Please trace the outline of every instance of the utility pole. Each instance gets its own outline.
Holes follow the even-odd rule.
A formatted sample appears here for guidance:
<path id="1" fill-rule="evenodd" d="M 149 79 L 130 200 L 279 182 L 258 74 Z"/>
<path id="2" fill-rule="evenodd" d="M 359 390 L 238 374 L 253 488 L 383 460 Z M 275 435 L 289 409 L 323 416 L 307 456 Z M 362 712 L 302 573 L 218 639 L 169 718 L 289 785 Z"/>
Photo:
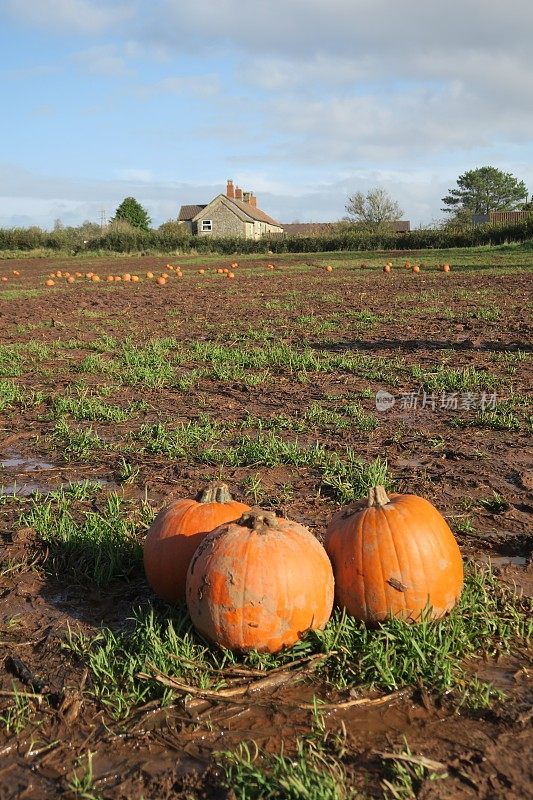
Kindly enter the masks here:
<path id="1" fill-rule="evenodd" d="M 102 207 L 100 217 L 100 222 L 101 232 L 104 229 L 106 221 L 106 209 Z"/>

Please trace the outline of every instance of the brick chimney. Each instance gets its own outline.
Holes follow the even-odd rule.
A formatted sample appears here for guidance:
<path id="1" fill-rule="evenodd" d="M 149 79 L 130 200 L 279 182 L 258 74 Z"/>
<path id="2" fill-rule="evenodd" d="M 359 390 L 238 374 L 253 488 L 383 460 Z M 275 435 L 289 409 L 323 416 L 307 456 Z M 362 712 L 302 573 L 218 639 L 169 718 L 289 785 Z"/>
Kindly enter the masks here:
<path id="1" fill-rule="evenodd" d="M 249 203 L 253 208 L 256 208 L 257 206 L 257 199 L 252 192 L 251 194 L 250 192 Z"/>
<path id="2" fill-rule="evenodd" d="M 235 187 L 235 196 L 234 194 L 235 199 L 242 201 L 243 199 L 243 192 L 241 188 L 239 187 Z"/>
<path id="3" fill-rule="evenodd" d="M 235 198 L 235 191 L 232 179 L 228 179 L 227 182 L 226 196 L 229 198 Z"/>
<path id="4" fill-rule="evenodd" d="M 250 199 L 251 193 L 248 191 L 243 191 L 243 200 L 244 202 L 249 204 L 250 203 Z"/>

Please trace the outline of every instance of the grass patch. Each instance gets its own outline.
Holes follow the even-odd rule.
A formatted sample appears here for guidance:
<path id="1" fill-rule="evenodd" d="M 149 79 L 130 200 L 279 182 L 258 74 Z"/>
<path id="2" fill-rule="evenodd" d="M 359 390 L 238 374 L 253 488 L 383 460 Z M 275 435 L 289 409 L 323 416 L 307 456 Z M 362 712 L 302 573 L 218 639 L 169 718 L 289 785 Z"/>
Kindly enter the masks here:
<path id="1" fill-rule="evenodd" d="M 170 701 L 171 691 L 156 682 L 137 678 L 139 672 L 150 672 L 152 664 L 162 672 L 202 688 L 220 688 L 223 684 L 222 668 L 237 664 L 267 671 L 306 655 L 321 653 L 327 656 L 317 675 L 325 686 L 346 690 L 356 687 L 392 691 L 405 686 L 422 685 L 436 692 L 455 691 L 459 702 L 471 702 L 475 705 L 491 700 L 472 681 L 463 661 L 510 651 L 515 643 L 525 644 L 533 633 L 533 607 L 530 599 L 516 597 L 511 588 L 497 579 L 489 568 L 467 568 L 464 592 L 459 604 L 446 618 L 433 622 L 426 617 L 417 625 L 398 620 L 390 620 L 372 629 L 336 611 L 323 632 L 310 632 L 294 647 L 275 655 L 252 653 L 240 655 L 207 645 L 195 634 L 186 611 L 166 606 L 161 612 L 151 608 L 135 612 L 132 631 L 116 633 L 104 627 L 93 639 L 83 634 L 71 634 L 67 646 L 86 662 L 93 672 L 93 693 L 116 717 L 125 716 L 135 704 L 158 698 L 165 703 Z"/>
<path id="2" fill-rule="evenodd" d="M 274 755 L 260 752 L 256 747 L 255 752 L 245 744 L 241 744 L 236 751 L 225 751 L 216 755 L 216 761 L 223 771 L 225 776 L 224 787 L 231 790 L 236 800 L 323 800 L 356 800 L 356 796 L 348 784 L 348 776 L 341 760 L 341 749 L 330 743 L 332 737 L 319 738 L 313 731 L 309 736 L 297 740 L 295 753 L 290 756 L 282 754 Z"/>
<path id="3" fill-rule="evenodd" d="M 453 427 L 459 427 L 484 428 L 503 431 L 516 431 L 521 429 L 520 419 L 510 407 L 508 403 L 497 403 L 495 409 L 484 409 L 480 410 L 471 418 L 454 418 L 449 422 Z"/>
<path id="4" fill-rule="evenodd" d="M 0 292 L 0 300 L 11 300 L 31 298 L 37 297 L 44 293 L 44 289 L 11 289 L 9 290 L 4 290 Z"/>
<path id="5" fill-rule="evenodd" d="M 55 396 L 52 400 L 52 410 L 55 417 L 60 417 L 66 414 L 71 415 L 76 421 L 124 422 L 136 411 L 147 404 L 137 402 L 132 403 L 126 410 L 116 405 L 106 404 L 96 397 L 87 396 L 85 393 L 81 393 L 78 397 L 68 396 Z"/>
<path id="6" fill-rule="evenodd" d="M 109 449 L 110 446 L 103 441 L 98 434 L 92 427 L 77 429 L 71 428 L 65 420 L 61 419 L 56 424 L 51 434 L 50 438 L 53 444 L 62 451 L 63 458 L 67 461 L 75 460 L 86 461 L 95 455 L 98 450 Z"/>
<path id="7" fill-rule="evenodd" d="M 467 315 L 469 318 L 474 319 L 486 321 L 496 321 L 500 320 L 501 316 L 501 310 L 494 306 L 490 307 L 480 307 L 471 312 Z"/>
<path id="8" fill-rule="evenodd" d="M 170 458 L 184 457 L 189 456 L 193 458 L 202 455 L 196 450 L 200 445 L 217 440 L 226 432 L 226 427 L 204 415 L 197 420 L 184 423 L 173 429 L 169 429 L 161 423 L 152 425 L 146 424 L 141 426 L 134 439 L 141 442 L 147 452 L 164 455 Z"/>
<path id="9" fill-rule="evenodd" d="M 0 377 L 14 377 L 18 376 L 22 373 L 23 361 L 16 346 L 8 345 L 2 345 L 0 348 Z"/>
<path id="10" fill-rule="evenodd" d="M 502 379 L 484 370 L 479 370 L 474 367 L 452 368 L 441 365 L 429 372 L 416 365 L 411 368 L 411 375 L 416 380 L 426 389 L 433 391 L 462 391 L 466 392 L 492 389 L 502 384 Z"/>
<path id="11" fill-rule="evenodd" d="M 52 493 L 47 498 L 35 496 L 29 509 L 23 513 L 20 519 L 21 526 L 34 528 L 41 543 L 48 550 L 47 569 L 57 577 L 68 576 L 89 585 L 105 586 L 112 580 L 126 577 L 139 568 L 142 556 L 141 537 L 154 517 L 151 508 L 145 504 L 135 507 L 116 494 L 106 495 L 101 511 L 73 509 L 74 500 L 94 498 L 100 488 L 89 484 Z"/>

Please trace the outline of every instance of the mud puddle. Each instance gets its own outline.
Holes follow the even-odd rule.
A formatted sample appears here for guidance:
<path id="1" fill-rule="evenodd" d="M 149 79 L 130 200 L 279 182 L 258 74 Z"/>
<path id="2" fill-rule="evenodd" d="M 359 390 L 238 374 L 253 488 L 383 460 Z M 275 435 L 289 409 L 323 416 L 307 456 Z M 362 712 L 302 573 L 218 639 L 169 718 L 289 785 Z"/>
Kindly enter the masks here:
<path id="1" fill-rule="evenodd" d="M 0 467 L 8 473 L 9 477 L 14 477 L 9 483 L 3 483 L 0 478 L 0 495 L 9 496 L 28 497 L 35 493 L 44 494 L 63 488 L 80 485 L 85 482 L 83 479 L 65 480 L 62 474 L 65 469 L 65 465 L 59 465 L 38 457 L 28 456 L 18 452 L 13 452 L 3 458 L 0 462 Z M 112 482 L 102 477 L 89 478 L 91 483 L 100 486 L 108 485 Z M 37 477 L 36 473 L 45 472 L 47 479 Z M 27 479 L 26 475 L 32 475 L 31 479 Z M 49 476 L 50 472 L 55 474 Z"/>
<path id="2" fill-rule="evenodd" d="M 18 472 L 22 473 L 54 469 L 54 468 L 58 469 L 59 467 L 50 462 L 42 459 L 24 456 L 23 454 L 17 453 L 11 453 L 0 462 L 0 466 L 4 469 L 17 469 Z"/>

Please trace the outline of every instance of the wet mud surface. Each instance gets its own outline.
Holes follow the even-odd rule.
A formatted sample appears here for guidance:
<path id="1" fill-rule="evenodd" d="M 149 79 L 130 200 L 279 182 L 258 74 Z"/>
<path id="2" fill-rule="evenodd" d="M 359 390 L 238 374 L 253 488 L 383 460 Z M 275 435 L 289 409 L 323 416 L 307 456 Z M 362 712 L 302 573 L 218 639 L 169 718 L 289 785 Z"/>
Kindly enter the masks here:
<path id="1" fill-rule="evenodd" d="M 347 701 L 306 675 L 254 696 L 248 706 L 236 706 L 177 699 L 166 709 L 154 700 L 118 723 L 91 695 L 92 674 L 63 644 L 72 630 L 94 635 L 102 624 L 118 632 L 130 629 L 133 612 L 154 600 L 140 570 L 103 588 L 82 585 L 70 575 L 61 578 L 48 573 L 46 552 L 32 528 L 21 527 L 18 516 L 32 497 L 88 480 L 99 485 L 102 497 L 115 492 L 134 503 L 146 498 L 155 510 L 172 498 L 195 493 L 204 480 L 217 474 L 214 466 L 143 451 L 137 432 L 141 425 L 186 423 L 205 414 L 236 427 L 248 417 L 300 417 L 313 401 L 338 411 L 355 397 L 378 422 L 372 430 L 305 427 L 296 434 L 301 445 L 319 440 L 333 450 L 351 447 L 365 460 L 384 456 L 400 490 L 427 496 L 448 518 L 466 559 L 492 564 L 496 574 L 526 596 L 533 597 L 533 463 L 529 422 L 531 381 L 531 276 L 519 271 L 488 276 L 475 272 L 423 272 L 419 279 L 399 268 L 390 277 L 352 264 L 327 275 L 310 259 L 277 260 L 278 270 L 266 272 L 267 259 L 244 261 L 233 282 L 216 275 L 197 276 L 198 264 L 183 267 L 184 279 L 171 277 L 166 288 L 149 283 L 93 286 L 86 281 L 45 291 L 43 284 L 51 270 L 136 274 L 165 269 L 164 258 L 89 260 L 5 261 L 1 273 L 22 272 L 0 291 L 1 335 L 0 381 L 11 381 L 28 392 L 65 395 L 81 377 L 89 391 L 107 382 L 113 390 L 101 399 L 125 409 L 142 399 L 144 405 L 124 421 L 69 421 L 81 431 L 90 425 L 109 446 L 84 459 L 66 458 L 64 448 L 52 434 L 57 421 L 50 413 L 51 401 L 0 405 L 0 718 L 13 705 L 13 692 L 27 693 L 32 714 L 16 734 L 0 722 L 0 800 L 80 797 L 75 778 L 85 773 L 88 753 L 92 753 L 92 793 L 99 798 L 231 798 L 211 755 L 248 741 L 271 753 L 294 749 L 297 738 L 309 732 L 313 714 L 305 707 L 316 696 L 331 704 Z M 382 797 L 383 759 L 407 739 L 412 752 L 444 765 L 447 780 L 423 781 L 417 796 L 437 800 L 533 798 L 532 653 L 522 651 L 496 660 L 472 662 L 471 669 L 506 695 L 489 710 L 475 713 L 414 687 L 387 702 L 324 711 L 325 727 L 346 737 L 346 767 L 353 787 L 370 797 Z M 288 371 L 273 372 L 260 385 L 201 374 L 191 387 L 129 385 L 103 374 L 78 371 L 94 339 L 104 336 L 144 344 L 152 337 L 172 337 L 181 345 L 219 340 L 229 347 L 261 347 L 265 340 L 244 338 L 251 328 L 274 336 L 275 340 L 322 353 L 359 354 L 403 363 L 392 381 L 342 371 L 318 372 L 305 382 Z M 455 425 L 457 418 L 473 421 L 476 409 L 441 410 L 439 393 L 422 408 L 407 409 L 400 398 L 420 388 L 411 366 L 430 374 L 443 365 L 455 370 L 470 367 L 492 373 L 498 402 L 514 398 L 515 427 Z M 337 504 L 323 489 L 310 467 L 224 467 L 224 478 L 244 502 L 249 475 L 260 474 L 263 500 L 321 536 Z M 375 393 L 382 388 L 397 398 L 390 411 L 376 412 Z M 120 458 L 124 452 L 137 471 L 129 483 L 120 478 Z M 199 365 L 184 363 L 177 368 L 178 378 Z M 52 346 L 48 351 L 24 350 L 31 343 Z"/>

